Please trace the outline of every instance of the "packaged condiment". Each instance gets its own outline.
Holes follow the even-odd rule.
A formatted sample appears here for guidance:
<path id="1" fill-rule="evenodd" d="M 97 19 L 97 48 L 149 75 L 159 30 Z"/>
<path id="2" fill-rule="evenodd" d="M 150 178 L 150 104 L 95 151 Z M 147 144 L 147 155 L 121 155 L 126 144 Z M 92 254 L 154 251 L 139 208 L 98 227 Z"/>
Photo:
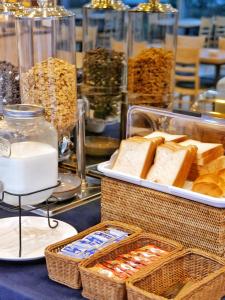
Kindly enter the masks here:
<path id="1" fill-rule="evenodd" d="M 53 191 L 53 187 L 57 184 L 58 174 L 58 162 L 57 139 L 57 133 L 53 126 L 44 119 L 44 108 L 30 105 L 8 105 L 3 108 L 4 119 L 0 123 L 0 180 L 3 186 L 4 194 L 4 201 L 9 204 L 14 205 L 19 205 L 18 195 L 22 194 L 35 193 L 33 194 L 21 197 L 21 205 L 28 205 L 37 204 L 46 200 L 50 197 Z M 41 192 L 39 191 L 47 188 L 47 190 Z M 11 195 L 11 193 L 16 195 Z"/>
<path id="2" fill-rule="evenodd" d="M 110 227 L 103 231 L 96 231 L 91 233 L 83 238 L 72 243 L 67 245 L 61 249 L 60 253 L 64 255 L 70 256 L 78 259 L 82 259 L 90 257 L 92 255 L 100 249 L 105 247 L 111 244 L 118 242 L 123 239 L 125 239 L 128 235 L 128 233 L 118 229 L 116 228 Z"/>
<path id="3" fill-rule="evenodd" d="M 176 46 L 177 19 L 178 15 L 177 12 L 171 5 L 159 3 L 159 0 L 150 0 L 146 3 L 141 3 L 136 7 L 129 10 L 129 28 L 130 26 L 128 41 L 128 100 L 129 104 L 154 106 L 161 107 L 168 107 L 171 103 L 173 95 L 174 83 L 174 69 Z"/>
<path id="4" fill-rule="evenodd" d="M 91 269 L 94 271 L 111 278 L 117 278 L 125 280 L 144 267 L 158 260 L 160 256 L 167 254 L 166 251 L 159 248 L 154 245 L 147 245 L 137 249 L 129 252 L 129 253 L 118 256 L 116 259 L 103 262 L 97 264 Z"/>
<path id="5" fill-rule="evenodd" d="M 46 0 L 44 1 L 38 1 L 39 7 L 25 10 L 23 14 L 16 17 L 20 70 L 21 83 L 20 81 L 22 103 L 30 103 L 44 106 L 46 119 L 54 125 L 57 130 L 59 139 L 59 151 L 60 159 L 68 158 L 70 150 L 70 136 L 71 132 L 75 126 L 77 119 L 76 71 L 75 60 L 75 15 L 61 7 L 54 6 L 55 1 Z"/>

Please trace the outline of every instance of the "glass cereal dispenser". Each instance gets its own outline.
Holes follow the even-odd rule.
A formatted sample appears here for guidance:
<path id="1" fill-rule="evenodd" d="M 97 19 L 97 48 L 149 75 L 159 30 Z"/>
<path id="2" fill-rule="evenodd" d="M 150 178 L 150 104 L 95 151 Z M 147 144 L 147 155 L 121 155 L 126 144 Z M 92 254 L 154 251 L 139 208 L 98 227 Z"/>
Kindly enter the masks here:
<path id="1" fill-rule="evenodd" d="M 83 61 L 83 80 L 81 88 L 82 92 L 82 97 L 86 100 L 87 106 L 87 130 L 92 133 L 105 135 L 106 127 L 117 125 L 117 130 L 120 126 L 121 104 L 123 100 L 126 89 L 127 55 L 127 31 L 128 11 L 127 6 L 118 0 L 93 0 L 88 4 L 84 8 L 83 41 L 83 50 L 84 54 Z M 119 132 L 114 137 L 119 138 Z"/>
<path id="2" fill-rule="evenodd" d="M 149 0 L 149 3 L 142 3 L 133 9 L 129 10 L 129 33 L 128 50 L 129 54 L 128 65 L 128 102 L 132 105 L 143 105 L 161 107 L 167 108 L 172 101 L 174 85 L 174 68 L 176 49 L 177 21 L 178 15 L 177 11 L 170 5 L 166 4 L 162 4 L 157 0 Z"/>
<path id="3" fill-rule="evenodd" d="M 59 141 L 59 158 L 66 158 L 69 156 L 70 138 L 70 134 L 76 123 L 76 112 L 77 108 L 76 85 L 75 46 L 75 15 L 61 7 L 57 7 L 55 1 L 38 0 L 39 7 L 28 9 L 21 15 L 17 16 L 16 21 L 16 25 L 18 37 L 18 48 L 19 54 L 21 98 L 22 103 L 40 105 L 44 107 L 46 120 L 52 123 L 57 130 Z"/>
<path id="4" fill-rule="evenodd" d="M 0 1 L 0 114 L 2 114 L 3 106 L 5 104 L 15 104 L 20 102 L 19 72 L 18 65 L 18 58 L 17 45 L 15 23 L 15 15 L 18 13 L 23 11 L 23 7 L 17 3 L 11 3 L 4 1 Z"/>

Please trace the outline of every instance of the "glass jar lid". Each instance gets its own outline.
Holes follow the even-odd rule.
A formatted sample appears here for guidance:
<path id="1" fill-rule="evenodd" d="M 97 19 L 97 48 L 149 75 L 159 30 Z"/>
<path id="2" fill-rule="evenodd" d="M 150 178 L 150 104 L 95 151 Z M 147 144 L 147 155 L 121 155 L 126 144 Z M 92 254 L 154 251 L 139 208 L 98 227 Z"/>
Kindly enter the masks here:
<path id="1" fill-rule="evenodd" d="M 36 7 L 25 9 L 22 14 L 18 15 L 18 18 L 22 19 L 23 18 L 57 18 L 74 16 L 76 15 L 72 12 L 65 9 L 61 6 L 57 6 L 56 3 L 58 1 L 54 0 L 37 0 L 39 7 Z"/>
<path id="2" fill-rule="evenodd" d="M 169 4 L 164 4 L 160 3 L 160 0 L 149 0 L 149 2 L 141 3 L 136 7 L 133 9 L 131 10 L 134 11 L 144 12 L 161 13 L 177 13 L 177 10 L 174 8 Z"/>
<path id="3" fill-rule="evenodd" d="M 13 118 L 30 118 L 42 116 L 44 115 L 44 109 L 42 106 L 25 104 L 16 104 L 12 105 L 8 105 L 4 106 L 3 111 L 3 116 Z"/>
<path id="4" fill-rule="evenodd" d="M 22 13 L 24 9 L 23 5 L 20 3 L 16 2 L 15 4 L 15 2 L 11 3 L 13 2 L 9 2 L 2 0 L 4 1 L 0 1 L 0 14 L 4 13 L 5 14 L 11 14 Z"/>
<path id="5" fill-rule="evenodd" d="M 120 0 L 92 0 L 91 3 L 87 4 L 85 7 L 93 9 L 105 9 L 120 10 L 127 10 L 129 7 L 126 5 Z"/>

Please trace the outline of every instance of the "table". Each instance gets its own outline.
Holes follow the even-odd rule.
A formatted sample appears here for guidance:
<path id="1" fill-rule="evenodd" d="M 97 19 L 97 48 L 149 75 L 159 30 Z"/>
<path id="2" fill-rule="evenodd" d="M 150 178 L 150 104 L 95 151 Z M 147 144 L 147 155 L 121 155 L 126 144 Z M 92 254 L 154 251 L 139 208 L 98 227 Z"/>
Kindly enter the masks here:
<path id="1" fill-rule="evenodd" d="M 215 49 L 207 48 L 205 48 L 201 50 L 200 55 L 200 62 L 201 64 L 214 65 L 216 70 L 215 75 L 215 86 L 216 84 L 220 78 L 220 72 L 221 66 L 225 64 L 225 50 Z"/>
<path id="2" fill-rule="evenodd" d="M 74 300 L 79 300 L 86 299 L 81 296 L 81 291 L 71 289 L 52 281 L 48 278 L 47 271 L 44 259 L 41 260 L 20 263 L 12 262 L 4 262 L 0 261 L 0 300 Z M 100 222 L 100 201 L 96 201 L 57 216 L 57 218 L 70 224 L 76 227 L 79 232 Z M 14 216 L 14 215 L 1 210 L 0 211 L 0 218 L 5 217 Z"/>

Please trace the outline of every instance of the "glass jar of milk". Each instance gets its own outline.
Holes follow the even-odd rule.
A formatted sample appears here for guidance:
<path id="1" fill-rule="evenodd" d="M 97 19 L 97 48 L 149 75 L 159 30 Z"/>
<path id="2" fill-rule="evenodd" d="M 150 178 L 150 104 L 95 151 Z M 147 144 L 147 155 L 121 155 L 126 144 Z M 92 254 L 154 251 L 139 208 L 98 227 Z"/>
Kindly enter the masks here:
<path id="1" fill-rule="evenodd" d="M 9 105 L 5 106 L 3 114 L 4 118 L 0 122 L 0 181 L 4 191 L 4 202 L 13 205 L 19 205 L 18 196 L 11 195 L 7 193 L 20 194 L 27 194 L 52 187 L 57 184 L 58 174 L 58 148 L 57 133 L 54 127 L 44 119 L 44 109 L 40 106 L 24 104 L 18 104 L 16 105 Z M 46 200 L 51 196 L 53 189 L 48 190 L 24 196 L 22 196 L 21 201 L 22 205 L 32 205 L 40 203 Z M 0 191 L 2 196 L 2 191 Z"/>

